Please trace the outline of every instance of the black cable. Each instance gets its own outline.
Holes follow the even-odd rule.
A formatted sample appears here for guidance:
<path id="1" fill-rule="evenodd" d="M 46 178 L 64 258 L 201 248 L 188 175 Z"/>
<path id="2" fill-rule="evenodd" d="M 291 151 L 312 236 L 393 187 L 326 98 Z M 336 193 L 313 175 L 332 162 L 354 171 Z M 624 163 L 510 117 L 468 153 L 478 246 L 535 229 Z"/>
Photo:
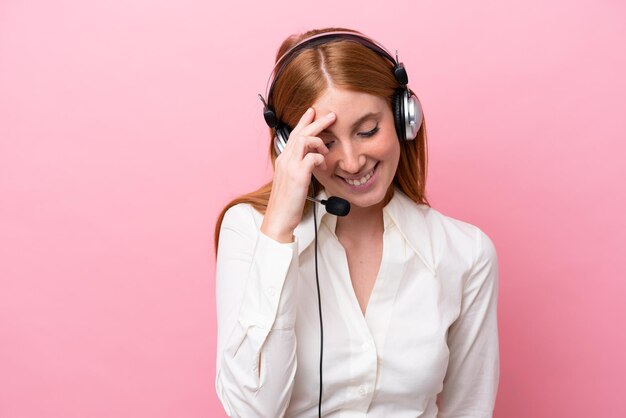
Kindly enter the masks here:
<path id="1" fill-rule="evenodd" d="M 315 235 L 315 266 L 316 280 L 318 300 L 318 306 L 320 325 L 320 354 L 319 377 L 319 388 L 318 411 L 318 417 L 321 418 L 322 390 L 322 377 L 323 355 L 323 327 L 322 314 L 321 301 L 319 280 L 318 271 L 318 248 L 317 227 L 316 206 L 313 202 L 313 212 Z M 313 185 L 313 193 L 314 191 L 314 187 Z"/>

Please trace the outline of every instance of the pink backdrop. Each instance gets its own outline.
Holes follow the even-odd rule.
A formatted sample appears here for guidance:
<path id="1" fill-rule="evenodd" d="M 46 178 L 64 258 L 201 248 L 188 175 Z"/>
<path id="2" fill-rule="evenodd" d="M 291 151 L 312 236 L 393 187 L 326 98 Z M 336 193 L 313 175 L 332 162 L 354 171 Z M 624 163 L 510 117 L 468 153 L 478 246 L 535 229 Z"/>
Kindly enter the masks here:
<path id="1" fill-rule="evenodd" d="M 3 0 L 0 4 L 0 414 L 4 418 L 197 417 L 224 416 L 214 390 L 215 334 L 213 228 L 218 211 L 230 198 L 254 188 L 270 177 L 265 127 L 256 93 L 263 92 L 279 42 L 290 33 L 332 24 L 356 28 L 398 51 L 426 110 L 430 146 L 429 194 L 434 208 L 482 227 L 496 243 L 500 261 L 501 379 L 495 417 L 626 417 L 622 380 L 626 373 L 624 320 L 626 287 L 624 257 L 626 195 L 624 154 L 626 93 L 626 7 L 619 1 L 397 1 L 383 9 L 357 1 L 277 2 L 236 2 L 129 0 L 100 1 L 64 0 L 58 2 Z"/>

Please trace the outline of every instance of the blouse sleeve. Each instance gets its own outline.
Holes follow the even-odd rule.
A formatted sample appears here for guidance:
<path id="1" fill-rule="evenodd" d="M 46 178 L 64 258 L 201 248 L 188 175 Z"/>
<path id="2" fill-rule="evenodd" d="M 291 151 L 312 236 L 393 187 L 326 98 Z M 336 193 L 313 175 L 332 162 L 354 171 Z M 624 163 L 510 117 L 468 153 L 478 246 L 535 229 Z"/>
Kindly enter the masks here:
<path id="1" fill-rule="evenodd" d="M 448 346 L 450 351 L 449 362 L 442 392 L 438 395 L 439 418 L 487 418 L 492 416 L 499 380 L 499 350 L 497 316 L 498 278 L 498 262 L 495 248 L 488 236 L 479 230 L 476 260 L 464 285 L 460 314 L 456 321 L 450 326 L 448 336 Z"/>
<path id="2" fill-rule="evenodd" d="M 287 408 L 293 387 L 296 368 L 295 303 L 298 268 L 297 240 L 292 243 L 280 243 L 264 235 L 255 222 L 251 206 L 241 204 L 232 207 L 226 212 L 221 226 L 216 266 L 216 297 L 218 328 L 216 371 L 216 391 L 228 416 L 245 417 L 282 417 Z"/>

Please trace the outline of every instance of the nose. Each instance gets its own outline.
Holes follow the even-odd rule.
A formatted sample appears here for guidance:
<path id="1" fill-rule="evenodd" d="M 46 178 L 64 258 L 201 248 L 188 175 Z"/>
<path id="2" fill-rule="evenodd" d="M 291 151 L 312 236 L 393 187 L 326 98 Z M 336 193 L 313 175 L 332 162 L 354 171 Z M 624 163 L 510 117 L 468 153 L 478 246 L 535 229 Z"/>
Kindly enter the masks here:
<path id="1" fill-rule="evenodd" d="M 341 148 L 342 152 L 339 158 L 338 165 L 341 170 L 351 174 L 355 174 L 360 172 L 366 163 L 366 157 L 361 151 L 358 145 L 356 145 L 351 141 L 345 141 Z"/>

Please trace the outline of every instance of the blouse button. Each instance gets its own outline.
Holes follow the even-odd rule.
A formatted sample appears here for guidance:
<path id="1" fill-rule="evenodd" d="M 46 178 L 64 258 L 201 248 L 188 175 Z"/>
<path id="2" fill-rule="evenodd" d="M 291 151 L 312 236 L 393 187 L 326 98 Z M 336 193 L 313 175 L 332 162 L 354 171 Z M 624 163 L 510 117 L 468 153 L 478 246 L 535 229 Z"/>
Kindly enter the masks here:
<path id="1" fill-rule="evenodd" d="M 367 386 L 365 385 L 361 385 L 358 390 L 358 391 L 361 396 L 365 396 L 365 395 L 367 391 Z"/>

